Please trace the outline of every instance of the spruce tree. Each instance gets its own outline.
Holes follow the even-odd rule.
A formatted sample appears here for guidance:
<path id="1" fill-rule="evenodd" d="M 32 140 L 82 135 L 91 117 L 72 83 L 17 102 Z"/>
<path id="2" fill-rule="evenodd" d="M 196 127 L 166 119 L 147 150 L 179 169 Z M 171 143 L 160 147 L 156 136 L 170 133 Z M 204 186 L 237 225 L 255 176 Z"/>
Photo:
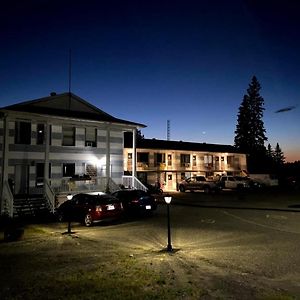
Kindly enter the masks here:
<path id="1" fill-rule="evenodd" d="M 278 143 L 277 142 L 274 152 L 274 159 L 277 166 L 279 167 L 283 165 L 285 161 L 284 153 L 282 151 Z"/>
<path id="2" fill-rule="evenodd" d="M 274 154 L 275 156 L 274 150 L 273 150 L 271 145 L 269 144 L 268 143 L 267 151 L 267 155 L 270 159 L 271 160 L 275 159 L 274 158 Z"/>
<path id="3" fill-rule="evenodd" d="M 248 87 L 247 92 L 244 96 L 238 112 L 234 143 L 236 148 L 240 151 L 248 154 L 248 168 L 250 172 L 258 172 L 263 171 L 265 166 L 264 161 L 266 157 L 266 149 L 264 144 L 267 139 L 266 134 L 265 136 L 266 131 L 264 127 L 263 117 L 264 107 L 264 100 L 259 93 L 261 88 L 260 84 L 255 76 L 253 76 L 252 80 Z"/>

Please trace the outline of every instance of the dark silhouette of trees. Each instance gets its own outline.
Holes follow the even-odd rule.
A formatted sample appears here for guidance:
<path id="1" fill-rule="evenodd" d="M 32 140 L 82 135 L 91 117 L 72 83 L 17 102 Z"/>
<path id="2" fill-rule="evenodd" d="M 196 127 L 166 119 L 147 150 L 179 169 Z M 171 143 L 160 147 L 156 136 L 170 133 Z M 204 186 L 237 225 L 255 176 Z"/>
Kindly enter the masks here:
<path id="1" fill-rule="evenodd" d="M 266 155 L 267 153 L 267 155 L 265 164 L 268 166 L 269 172 L 280 174 L 283 169 L 284 163 L 285 163 L 285 159 L 284 154 L 279 145 L 279 143 L 277 143 L 274 149 L 274 151 L 270 144 L 268 144 Z"/>
<path id="2" fill-rule="evenodd" d="M 264 127 L 263 117 L 264 107 L 264 100 L 259 93 L 261 88 L 260 84 L 254 75 L 247 91 L 248 92 L 244 96 L 238 112 L 234 143 L 236 148 L 240 151 L 247 154 L 247 162 L 249 173 L 260 172 L 266 172 L 269 167 L 266 164 L 267 150 L 264 144 L 267 139 L 266 134 L 265 136 L 266 131 Z"/>
<path id="3" fill-rule="evenodd" d="M 278 143 L 277 142 L 274 152 L 274 159 L 275 163 L 278 167 L 282 167 L 284 165 L 285 161 L 284 153 L 282 151 Z"/>
<path id="4" fill-rule="evenodd" d="M 144 135 L 142 134 L 141 130 L 138 130 L 137 128 L 136 133 L 136 138 L 137 140 L 144 139 Z"/>

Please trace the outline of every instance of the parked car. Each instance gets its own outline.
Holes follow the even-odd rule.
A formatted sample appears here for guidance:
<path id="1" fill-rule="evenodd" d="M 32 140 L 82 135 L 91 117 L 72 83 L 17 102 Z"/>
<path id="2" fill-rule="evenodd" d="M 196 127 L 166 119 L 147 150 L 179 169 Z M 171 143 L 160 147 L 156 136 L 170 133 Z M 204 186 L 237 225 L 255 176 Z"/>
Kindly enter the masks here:
<path id="1" fill-rule="evenodd" d="M 249 188 L 249 184 L 247 181 L 243 180 L 240 178 L 236 178 L 233 176 L 222 175 L 219 179 L 218 184 L 219 185 L 221 189 L 227 189 L 236 190 L 234 189 L 240 190 L 245 188 Z"/>
<path id="2" fill-rule="evenodd" d="M 205 176 L 194 176 L 184 180 L 179 183 L 178 188 L 180 192 L 184 192 L 187 190 L 193 191 L 194 190 L 202 190 L 206 193 L 209 193 L 214 191 L 218 191 L 218 186 L 215 181 L 209 180 L 207 180 Z"/>
<path id="3" fill-rule="evenodd" d="M 68 200 L 63 203 L 58 207 L 56 212 L 59 220 L 62 221 L 78 221 L 83 222 L 85 226 L 92 226 L 95 222 L 108 221 L 115 220 L 121 217 L 123 213 L 123 207 L 121 201 L 114 197 L 106 194 L 88 193 L 75 194 L 72 199 Z"/>
<path id="4" fill-rule="evenodd" d="M 118 199 L 122 202 L 124 209 L 124 211 L 130 214 L 131 213 L 137 214 L 145 212 L 153 212 L 157 207 L 157 201 L 155 197 L 154 197 L 149 193 L 139 189 L 123 189 L 112 193 L 112 196 L 116 197 Z"/>
<path id="5" fill-rule="evenodd" d="M 255 180 L 250 178 L 251 177 L 245 176 L 234 176 L 234 178 L 238 181 L 244 181 L 249 188 L 254 190 L 263 188 L 264 186 L 263 184 L 258 181 Z"/>

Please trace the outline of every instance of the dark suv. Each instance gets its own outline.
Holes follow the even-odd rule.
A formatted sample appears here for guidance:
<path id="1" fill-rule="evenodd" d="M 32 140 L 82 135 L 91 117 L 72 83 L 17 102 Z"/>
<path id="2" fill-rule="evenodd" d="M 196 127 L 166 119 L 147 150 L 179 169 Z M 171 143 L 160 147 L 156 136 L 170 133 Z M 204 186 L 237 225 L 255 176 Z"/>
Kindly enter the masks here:
<path id="1" fill-rule="evenodd" d="M 97 222 L 113 220 L 117 219 L 122 216 L 123 211 L 123 207 L 121 201 L 110 195 L 105 194 L 89 193 L 91 194 L 80 194 L 74 195 L 72 199 L 68 200 L 63 203 L 58 207 L 56 212 L 59 220 L 62 221 L 78 221 L 82 222 L 87 226 L 91 226 Z"/>
<path id="2" fill-rule="evenodd" d="M 136 189 L 123 189 L 125 190 L 120 190 L 113 193 L 112 195 L 117 198 L 122 202 L 125 212 L 130 213 L 132 213 L 151 212 L 157 208 L 157 203 L 155 198 L 150 194 L 142 190 Z"/>

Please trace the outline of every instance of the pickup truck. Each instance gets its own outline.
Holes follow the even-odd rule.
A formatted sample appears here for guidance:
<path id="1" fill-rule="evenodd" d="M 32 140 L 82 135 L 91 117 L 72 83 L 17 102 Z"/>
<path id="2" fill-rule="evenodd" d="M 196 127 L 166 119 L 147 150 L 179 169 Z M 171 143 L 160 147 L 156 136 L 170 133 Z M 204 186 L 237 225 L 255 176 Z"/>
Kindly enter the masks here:
<path id="1" fill-rule="evenodd" d="M 188 190 L 192 191 L 197 190 L 202 190 L 206 193 L 215 192 L 219 190 L 218 186 L 215 181 L 213 181 L 207 180 L 205 176 L 192 176 L 194 177 L 190 177 L 184 180 L 179 183 L 178 188 L 180 192 L 184 192 Z"/>
<path id="2" fill-rule="evenodd" d="M 222 175 L 217 183 L 221 190 L 222 189 L 242 189 L 250 187 L 248 181 L 244 180 L 238 180 L 236 177 L 232 176 L 228 176 Z"/>

